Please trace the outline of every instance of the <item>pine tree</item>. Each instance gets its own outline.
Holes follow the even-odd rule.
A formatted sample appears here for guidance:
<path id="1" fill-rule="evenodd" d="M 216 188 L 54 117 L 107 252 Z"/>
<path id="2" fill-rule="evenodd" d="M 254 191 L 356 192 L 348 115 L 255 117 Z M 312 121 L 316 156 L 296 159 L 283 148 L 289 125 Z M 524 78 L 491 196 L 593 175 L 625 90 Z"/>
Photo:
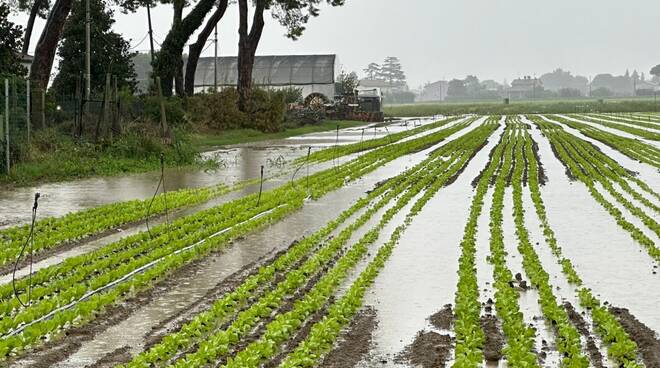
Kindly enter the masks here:
<path id="1" fill-rule="evenodd" d="M 406 76 L 402 69 L 400 61 L 397 57 L 386 57 L 382 65 L 381 69 L 379 74 L 380 78 L 386 81 L 391 85 L 400 84 L 405 84 L 406 80 Z"/>
<path id="2" fill-rule="evenodd" d="M 91 90 L 98 93 L 104 91 L 106 72 L 116 76 L 119 89 L 127 88 L 134 93 L 136 86 L 136 76 L 132 59 L 135 54 L 130 51 L 130 43 L 119 34 L 112 31 L 111 28 L 114 22 L 112 10 L 106 8 L 104 0 L 90 0 L 91 36 Z M 74 95 L 77 78 L 84 73 L 85 47 L 85 3 L 78 0 L 74 2 L 72 10 L 63 31 L 61 46 L 57 52 L 60 59 L 60 69 L 53 83 L 53 89 L 60 95 Z"/>

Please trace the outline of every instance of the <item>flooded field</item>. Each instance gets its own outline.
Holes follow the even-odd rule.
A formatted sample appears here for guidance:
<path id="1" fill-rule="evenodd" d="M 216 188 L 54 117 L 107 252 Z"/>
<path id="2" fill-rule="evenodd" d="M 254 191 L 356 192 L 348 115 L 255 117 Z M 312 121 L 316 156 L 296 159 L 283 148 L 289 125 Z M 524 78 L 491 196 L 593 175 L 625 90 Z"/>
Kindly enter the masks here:
<path id="1" fill-rule="evenodd" d="M 660 367 L 660 193 L 660 160 L 657 144 L 574 115 L 470 116 L 419 119 L 223 148 L 204 153 L 220 163 L 218 171 L 168 170 L 164 178 L 174 206 L 168 213 L 158 207 L 148 224 L 142 216 L 144 201 L 152 198 L 158 173 L 92 179 L 17 189 L 1 194 L 0 240 L 8 255 L 0 259 L 0 348 L 5 364 L 20 367 L 423 367 Z M 42 191 L 39 217 L 54 217 L 36 226 L 33 263 L 28 261 L 20 247 L 31 242 L 27 223 L 32 192 Z M 257 179 L 263 164 L 267 180 L 261 185 Z M 634 128 L 636 118 L 620 123 Z M 647 160 L 639 160 L 639 151 L 649 155 Z M 604 115 L 586 118 L 609 121 Z M 304 160 L 311 146 L 310 162 Z"/>

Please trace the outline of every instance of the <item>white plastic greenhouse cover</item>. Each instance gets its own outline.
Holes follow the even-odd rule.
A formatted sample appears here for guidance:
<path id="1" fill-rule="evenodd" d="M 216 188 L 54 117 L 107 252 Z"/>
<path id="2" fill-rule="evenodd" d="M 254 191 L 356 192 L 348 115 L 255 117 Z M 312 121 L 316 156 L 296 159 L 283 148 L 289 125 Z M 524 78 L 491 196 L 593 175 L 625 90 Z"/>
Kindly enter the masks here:
<path id="1" fill-rule="evenodd" d="M 334 83 L 336 63 L 336 55 L 282 55 L 280 56 L 256 56 L 252 75 L 254 83 L 261 85 L 279 86 L 294 85 L 329 84 Z M 237 84 L 237 57 L 218 57 L 217 78 L 219 86 L 229 86 Z M 195 75 L 195 87 L 214 86 L 213 74 L 214 70 L 214 57 L 203 57 L 199 59 Z"/>

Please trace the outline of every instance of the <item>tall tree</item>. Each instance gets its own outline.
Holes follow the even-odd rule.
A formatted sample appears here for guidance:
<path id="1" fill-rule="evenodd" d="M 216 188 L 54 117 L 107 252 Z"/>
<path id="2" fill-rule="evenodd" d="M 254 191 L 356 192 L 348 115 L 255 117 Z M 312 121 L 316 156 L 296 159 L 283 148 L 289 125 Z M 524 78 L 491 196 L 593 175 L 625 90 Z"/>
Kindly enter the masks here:
<path id="1" fill-rule="evenodd" d="M 369 63 L 367 67 L 363 70 L 366 76 L 366 79 L 371 80 L 375 80 L 379 76 L 381 72 L 381 68 L 379 64 L 372 62 L 373 63 Z"/>
<path id="2" fill-rule="evenodd" d="M 447 96 L 454 97 L 465 97 L 467 94 L 467 89 L 465 85 L 463 80 L 455 79 L 453 79 L 449 82 L 447 92 Z"/>
<path id="3" fill-rule="evenodd" d="M 90 0 L 90 18 L 93 25 L 91 29 L 91 39 L 96 41 L 91 43 L 91 84 L 92 91 L 100 92 L 104 89 L 107 72 L 116 76 L 119 88 L 127 87 L 134 92 L 136 86 L 134 65 L 132 59 L 135 53 L 130 52 L 130 43 L 119 34 L 111 30 L 114 23 L 113 10 L 106 8 L 105 0 Z M 58 73 L 53 82 L 53 90 L 62 95 L 70 95 L 74 93 L 77 79 L 81 72 L 80 65 L 84 65 L 85 49 L 85 7 L 82 0 L 76 0 L 74 8 L 67 21 L 62 34 L 62 42 L 58 52 L 60 60 Z"/>
<path id="4" fill-rule="evenodd" d="M 396 57 L 389 56 L 391 57 L 386 57 L 381 67 L 379 77 L 386 81 L 391 85 L 400 84 L 405 84 L 406 80 L 406 77 L 401 65 L 400 60 Z"/>
<path id="5" fill-rule="evenodd" d="M 0 74 L 24 75 L 26 71 L 20 62 L 19 53 L 21 49 L 22 42 L 21 38 L 22 34 L 22 27 L 15 24 L 8 19 L 8 16 L 10 12 L 9 6 L 2 2 L 0 5 Z"/>
<path id="6" fill-rule="evenodd" d="M 660 64 L 659 64 L 655 66 L 650 70 L 650 74 L 658 78 L 660 78 Z"/>
<path id="7" fill-rule="evenodd" d="M 296 40 L 302 35 L 310 18 L 320 15 L 319 6 L 324 0 L 256 0 L 252 24 L 248 33 L 248 7 L 247 0 L 238 0 L 239 8 L 239 44 L 238 67 L 238 78 L 239 108 L 243 111 L 247 111 L 247 105 L 252 86 L 252 72 L 255 55 L 264 27 L 263 12 L 272 8 L 272 15 L 286 30 L 286 37 Z M 346 0 L 325 0 L 327 4 L 334 6 L 342 6 Z"/>
<path id="8" fill-rule="evenodd" d="M 213 30 L 224 15 L 228 6 L 228 0 L 220 0 L 216 9 L 209 19 L 208 19 L 206 24 L 199 34 L 195 43 L 189 46 L 189 54 L 186 66 L 185 77 L 185 94 L 189 96 L 194 94 L 194 81 L 197 64 L 204 46 Z"/>
<path id="9" fill-rule="evenodd" d="M 73 0 L 56 0 L 49 13 L 47 20 L 35 49 L 34 56 L 30 71 L 30 78 L 35 81 L 36 87 L 41 89 L 42 91 L 46 89 L 48 85 L 51 70 L 56 50 L 63 27 L 71 9 Z"/>
<path id="10" fill-rule="evenodd" d="M 247 0 L 238 0 L 239 10 L 239 40 L 238 65 L 238 83 L 237 87 L 239 94 L 239 109 L 242 111 L 248 111 L 248 103 L 250 96 L 252 84 L 252 73 L 255 55 L 264 27 L 264 19 L 263 14 L 268 4 L 267 0 L 256 0 L 252 24 L 248 34 L 248 7 Z"/>
<path id="11" fill-rule="evenodd" d="M 176 68 L 172 67 L 178 65 L 181 61 L 184 46 L 190 37 L 202 24 L 206 16 L 214 7 L 216 0 L 200 0 L 193 8 L 181 21 L 173 25 L 162 44 L 159 52 L 155 55 L 154 66 L 154 71 L 155 75 L 160 77 L 164 96 L 170 96 L 172 93 L 173 81 L 176 74 Z"/>
<path id="12" fill-rule="evenodd" d="M 19 11 L 29 13 L 28 20 L 26 27 L 23 40 L 23 44 L 21 52 L 23 54 L 28 54 L 30 43 L 35 21 L 37 17 L 46 18 L 50 4 L 50 0 L 16 0 L 15 5 Z"/>

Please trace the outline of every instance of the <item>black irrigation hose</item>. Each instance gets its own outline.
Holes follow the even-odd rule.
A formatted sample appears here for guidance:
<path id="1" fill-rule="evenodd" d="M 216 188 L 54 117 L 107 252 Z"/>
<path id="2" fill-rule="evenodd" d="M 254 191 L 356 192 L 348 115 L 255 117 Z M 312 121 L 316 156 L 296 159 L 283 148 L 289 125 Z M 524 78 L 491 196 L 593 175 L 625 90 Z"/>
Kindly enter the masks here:
<path id="1" fill-rule="evenodd" d="M 169 229 L 169 217 L 167 199 L 167 195 L 165 187 L 164 170 L 164 156 L 161 152 L 160 159 L 161 175 L 156 189 L 148 206 L 147 210 L 146 217 L 145 216 L 147 230 L 150 236 L 153 238 L 153 235 L 150 230 L 149 221 L 150 214 L 152 205 L 155 199 L 162 184 L 163 190 L 164 201 L 166 218 L 166 222 Z"/>
<path id="2" fill-rule="evenodd" d="M 256 206 L 258 207 L 259 206 L 262 193 L 263 186 L 264 170 L 264 165 L 261 165 L 261 175 L 259 192 L 258 199 Z"/>
<path id="3" fill-rule="evenodd" d="M 12 279 L 12 285 L 14 294 L 16 298 L 22 306 L 27 308 L 31 303 L 31 296 L 32 284 L 31 280 L 32 276 L 33 257 L 34 227 L 35 223 L 38 204 L 38 200 L 40 197 L 40 193 L 36 193 L 32 210 L 32 216 L 30 228 L 30 232 L 17 258 L 13 268 Z M 27 304 L 23 303 L 19 296 L 15 283 L 16 279 L 16 272 L 19 263 L 29 242 L 30 246 L 30 261 L 28 281 L 28 299 Z"/>
<path id="4" fill-rule="evenodd" d="M 296 189 L 294 180 L 296 175 L 303 166 L 307 165 L 307 190 L 309 193 L 309 160 L 312 146 L 308 146 L 308 150 L 305 161 L 296 168 L 293 173 L 290 181 L 292 186 Z"/>

